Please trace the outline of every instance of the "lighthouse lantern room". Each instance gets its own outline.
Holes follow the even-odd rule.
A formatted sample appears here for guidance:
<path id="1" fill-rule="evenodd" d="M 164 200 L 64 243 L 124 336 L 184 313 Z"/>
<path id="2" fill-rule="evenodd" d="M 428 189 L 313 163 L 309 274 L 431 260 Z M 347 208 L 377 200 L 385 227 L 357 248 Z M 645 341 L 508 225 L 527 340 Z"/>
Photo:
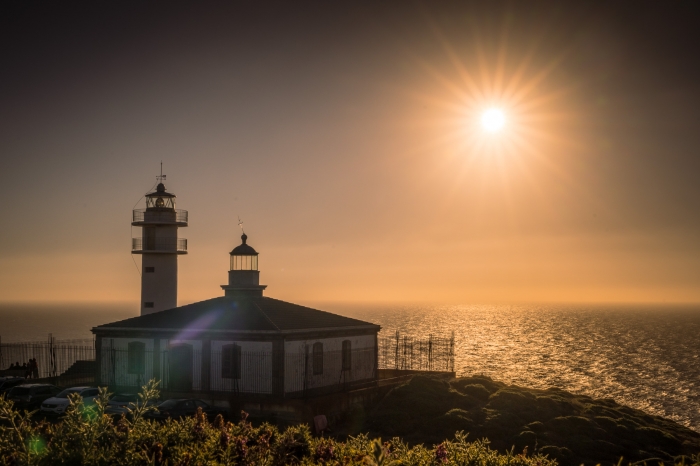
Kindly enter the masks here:
<path id="1" fill-rule="evenodd" d="M 141 316 L 177 307 L 177 293 L 178 255 L 187 254 L 187 239 L 178 238 L 178 227 L 188 227 L 188 211 L 175 208 L 175 195 L 166 191 L 164 183 L 165 175 L 160 175 L 156 191 L 146 194 L 146 208 L 133 210 L 132 226 L 142 227 L 141 237 L 132 238 L 132 254 L 140 254 L 142 258 Z"/>
<path id="2" fill-rule="evenodd" d="M 247 244 L 247 236 L 244 232 L 241 237 L 242 243 L 230 252 L 230 259 L 229 282 L 227 285 L 221 285 L 225 292 L 225 296 L 261 296 L 267 285 L 260 285 L 259 280 L 260 273 L 258 269 L 258 252 L 251 246 Z"/>

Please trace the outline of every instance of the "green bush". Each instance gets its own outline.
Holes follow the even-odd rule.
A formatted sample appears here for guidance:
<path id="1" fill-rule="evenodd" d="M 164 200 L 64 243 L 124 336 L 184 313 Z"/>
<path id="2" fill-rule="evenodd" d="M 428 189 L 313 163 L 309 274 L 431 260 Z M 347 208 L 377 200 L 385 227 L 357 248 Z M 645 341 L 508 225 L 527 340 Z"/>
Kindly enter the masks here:
<path id="1" fill-rule="evenodd" d="M 311 464 L 373 466 L 423 465 L 554 466 L 555 462 L 542 456 L 512 453 L 500 454 L 490 449 L 487 441 L 467 442 L 465 434 L 458 432 L 452 441 L 444 441 L 431 448 L 421 445 L 410 447 L 398 438 L 383 443 L 378 439 L 373 440 L 365 435 L 350 437 L 345 441 L 314 437 L 306 425 L 290 427 L 282 431 L 267 423 L 255 427 L 248 421 L 245 412 L 237 423 L 225 422 L 221 415 L 210 421 L 201 411 L 193 417 L 179 420 L 170 419 L 162 423 L 144 418 L 145 413 L 152 408 L 143 403 L 133 406 L 129 415 L 115 419 L 103 413 L 109 394 L 102 388 L 94 407 L 86 407 L 79 396 L 73 398 L 64 418 L 56 424 L 32 420 L 32 413 L 16 411 L 11 402 L 0 397 L 0 465 L 83 465 L 87 466 L 118 465 L 192 466 L 197 465 L 306 465 Z M 152 382 L 143 387 L 141 401 L 156 399 L 158 395 L 156 384 Z M 452 414 L 458 418 L 464 413 L 456 409 Z M 436 388 L 426 383 L 423 388 L 430 390 Z"/>

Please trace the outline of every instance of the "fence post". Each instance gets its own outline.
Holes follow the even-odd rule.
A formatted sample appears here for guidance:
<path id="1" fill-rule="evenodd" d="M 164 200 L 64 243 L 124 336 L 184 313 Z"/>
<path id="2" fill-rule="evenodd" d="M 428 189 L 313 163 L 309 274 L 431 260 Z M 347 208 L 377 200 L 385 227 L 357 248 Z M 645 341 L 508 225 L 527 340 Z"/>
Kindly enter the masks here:
<path id="1" fill-rule="evenodd" d="M 428 350 L 428 370 L 432 370 L 432 363 L 433 349 L 432 334 L 429 335 Z"/>
<path id="2" fill-rule="evenodd" d="M 376 382 L 379 378 L 379 374 L 378 372 L 379 366 L 379 350 L 378 346 L 379 342 L 378 337 L 378 333 L 375 333 L 374 338 L 374 364 L 373 371 L 374 375 L 373 378 Z"/>
<path id="3" fill-rule="evenodd" d="M 115 350 L 113 345 L 114 341 L 114 339 L 110 339 L 110 385 L 113 386 L 116 384 L 115 368 L 116 362 L 116 357 Z"/>
<path id="4" fill-rule="evenodd" d="M 48 334 L 49 368 L 49 377 L 51 377 L 55 376 L 55 354 L 53 350 L 53 337 L 51 333 Z"/>
<path id="5" fill-rule="evenodd" d="M 201 366 L 200 371 L 200 382 L 201 390 L 205 392 L 210 391 L 211 371 L 211 339 L 207 338 L 202 341 L 202 344 L 200 358 L 200 362 Z"/>
<path id="6" fill-rule="evenodd" d="M 307 382 L 308 376 L 307 378 L 308 362 L 308 347 L 305 342 L 304 347 L 304 361 L 303 382 L 303 395 L 305 399 L 307 392 Z"/>
<path id="7" fill-rule="evenodd" d="M 419 340 L 419 353 L 418 370 L 422 370 L 423 368 L 423 340 Z"/>
<path id="8" fill-rule="evenodd" d="M 276 396 L 283 398 L 285 397 L 285 380 L 287 376 L 286 371 L 287 369 L 285 364 L 284 339 L 277 339 L 272 342 L 271 368 L 272 372 L 272 393 Z"/>
<path id="9" fill-rule="evenodd" d="M 395 360 L 395 369 L 399 369 L 399 332 L 397 329 L 396 334 L 396 341 Z"/>

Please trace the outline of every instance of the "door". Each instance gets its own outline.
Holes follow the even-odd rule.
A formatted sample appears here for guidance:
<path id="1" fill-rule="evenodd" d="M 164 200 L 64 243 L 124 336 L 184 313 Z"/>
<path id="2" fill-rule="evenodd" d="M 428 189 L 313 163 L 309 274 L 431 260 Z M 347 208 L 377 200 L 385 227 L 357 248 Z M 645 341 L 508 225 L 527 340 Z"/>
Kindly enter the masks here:
<path id="1" fill-rule="evenodd" d="M 168 389 L 175 391 L 191 391 L 193 378 L 192 374 L 193 370 L 193 350 L 192 345 L 186 344 L 180 344 L 170 348 L 168 357 L 169 363 L 169 380 Z"/>

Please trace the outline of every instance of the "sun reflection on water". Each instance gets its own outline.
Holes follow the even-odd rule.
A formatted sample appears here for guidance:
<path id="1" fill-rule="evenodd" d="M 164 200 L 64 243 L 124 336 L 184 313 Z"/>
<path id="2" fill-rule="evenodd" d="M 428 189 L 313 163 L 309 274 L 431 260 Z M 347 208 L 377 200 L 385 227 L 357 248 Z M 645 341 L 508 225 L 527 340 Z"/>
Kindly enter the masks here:
<path id="1" fill-rule="evenodd" d="M 335 311 L 382 325 L 383 331 L 390 334 L 398 330 L 407 335 L 447 334 L 455 330 L 455 367 L 459 375 L 484 374 L 503 382 L 537 388 L 558 387 L 568 391 L 600 398 L 611 398 L 620 403 L 671 419 L 700 432 L 700 368 L 699 363 L 700 343 L 696 337 L 700 330 L 700 308 L 672 308 L 668 309 L 522 306 L 364 307 L 347 307 Z"/>

